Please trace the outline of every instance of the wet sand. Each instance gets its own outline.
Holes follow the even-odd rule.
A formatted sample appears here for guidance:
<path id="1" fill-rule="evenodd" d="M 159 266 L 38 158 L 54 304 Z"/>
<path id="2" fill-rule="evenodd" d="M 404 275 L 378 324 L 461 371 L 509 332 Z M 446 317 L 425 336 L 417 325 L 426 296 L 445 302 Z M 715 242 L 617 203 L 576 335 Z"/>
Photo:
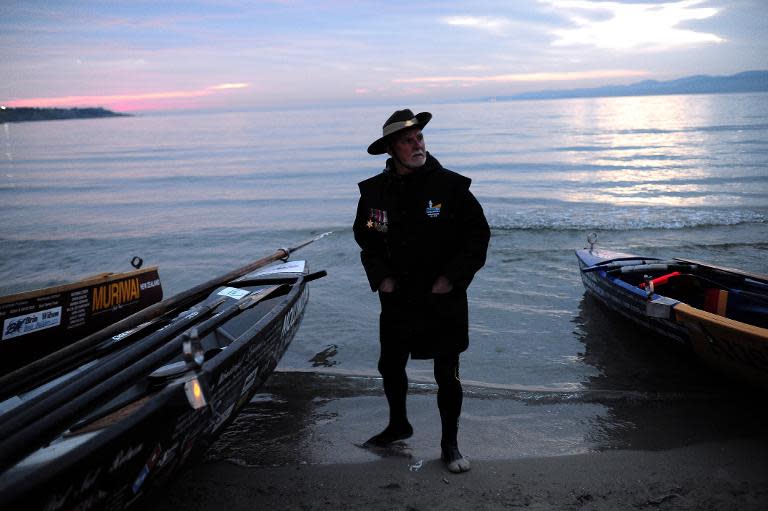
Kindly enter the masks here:
<path id="1" fill-rule="evenodd" d="M 447 473 L 438 458 L 439 430 L 432 384 L 413 382 L 408 407 L 416 431 L 412 438 L 393 448 L 371 452 L 356 445 L 380 428 L 386 412 L 377 377 L 276 373 L 252 404 L 248 406 L 203 459 L 149 497 L 141 507 L 158 510 L 321 509 L 582 509 L 608 510 L 623 509 L 768 510 L 768 435 L 764 434 L 765 414 L 753 399 L 734 399 L 732 394 L 651 394 L 486 387 L 468 385 L 459 443 L 472 462 L 472 471 L 458 475 Z"/>
<path id="2" fill-rule="evenodd" d="M 417 472 L 406 461 L 393 457 L 367 463 L 319 465 L 292 465 L 280 467 L 243 467 L 225 462 L 217 462 L 196 467 L 170 487 L 146 509 L 160 510 L 321 509 L 423 510 L 432 509 L 588 509 L 765 510 L 768 505 L 768 478 L 765 467 L 768 452 L 762 444 L 758 450 L 752 442 L 720 442 L 664 451 L 616 451 L 555 457 L 508 460 L 473 460 L 472 471 L 459 475 L 447 474 L 437 460 L 427 460 Z"/>

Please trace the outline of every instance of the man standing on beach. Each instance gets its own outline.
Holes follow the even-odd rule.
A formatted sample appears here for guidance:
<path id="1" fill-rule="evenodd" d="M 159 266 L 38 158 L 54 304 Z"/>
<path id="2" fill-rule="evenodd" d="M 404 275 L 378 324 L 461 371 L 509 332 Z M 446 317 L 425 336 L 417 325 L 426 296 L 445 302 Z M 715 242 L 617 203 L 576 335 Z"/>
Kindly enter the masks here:
<path id="1" fill-rule="evenodd" d="M 463 395 L 459 375 L 459 354 L 468 348 L 468 311 L 466 291 L 476 272 L 484 265 L 490 233 L 482 208 L 469 189 L 470 179 L 446 169 L 426 151 L 422 130 L 433 116 L 427 112 L 416 114 L 407 109 L 394 112 L 384 124 L 382 136 L 367 147 L 370 155 L 390 154 L 383 173 L 358 183 L 361 195 L 353 228 L 356 241 L 361 247 L 361 259 L 372 290 L 378 292 L 381 304 L 379 369 L 389 407 L 389 423 L 384 430 L 367 441 L 366 446 L 381 447 L 412 436 L 413 430 L 406 413 L 407 376 L 406 367 L 409 356 L 415 359 L 434 359 L 434 374 L 438 387 L 437 399 L 442 429 L 441 447 L 443 460 L 450 472 L 466 472 L 471 467 L 458 448 L 457 435 Z"/>

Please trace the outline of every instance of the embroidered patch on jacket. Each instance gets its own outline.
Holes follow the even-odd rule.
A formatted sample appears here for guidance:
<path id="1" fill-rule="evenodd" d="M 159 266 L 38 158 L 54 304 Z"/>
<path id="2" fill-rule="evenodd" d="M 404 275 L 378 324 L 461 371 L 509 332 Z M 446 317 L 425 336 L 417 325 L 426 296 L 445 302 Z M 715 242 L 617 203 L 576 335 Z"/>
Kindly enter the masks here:
<path id="1" fill-rule="evenodd" d="M 439 217 L 441 209 L 441 203 L 440 203 L 433 205 L 433 202 L 430 200 L 426 209 L 426 215 L 431 218 L 435 218 Z"/>
<path id="2" fill-rule="evenodd" d="M 366 225 L 369 228 L 375 229 L 380 232 L 387 232 L 388 228 L 387 212 L 385 210 L 381 210 L 370 208 L 369 213 L 369 219 Z"/>

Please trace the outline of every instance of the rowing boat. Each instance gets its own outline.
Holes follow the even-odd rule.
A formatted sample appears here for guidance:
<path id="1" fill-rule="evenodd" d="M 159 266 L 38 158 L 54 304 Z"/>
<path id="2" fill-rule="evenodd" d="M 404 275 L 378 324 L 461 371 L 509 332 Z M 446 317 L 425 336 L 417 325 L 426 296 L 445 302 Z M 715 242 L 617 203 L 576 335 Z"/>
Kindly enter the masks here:
<path id="1" fill-rule="evenodd" d="M 681 258 L 667 259 L 647 257 L 595 248 L 593 240 L 588 248 L 576 251 L 582 281 L 587 292 L 608 307 L 633 322 L 665 338 L 688 348 L 707 365 L 725 375 L 768 388 L 768 277 L 732 268 L 727 268 Z"/>
<path id="2" fill-rule="evenodd" d="M 249 400 L 275 367 L 298 330 L 308 299 L 308 282 L 325 275 L 325 271 L 310 274 L 305 261 L 278 262 L 232 279 L 225 279 L 214 289 L 190 304 L 185 295 L 184 307 L 171 309 L 151 318 L 140 312 L 128 329 L 88 343 L 87 358 L 63 356 L 58 371 L 41 382 L 28 380 L 24 388 L 0 396 L 0 509 L 123 509 L 136 503 L 146 492 L 164 482 L 189 460 L 203 452 Z M 290 249 L 281 249 L 280 255 L 288 256 Z"/>
<path id="3" fill-rule="evenodd" d="M 58 350 L 75 341 L 97 331 L 161 300 L 162 290 L 157 267 L 148 267 L 128 272 L 100 274 L 82 278 L 74 282 L 0 297 L 0 375 L 6 374 Z"/>

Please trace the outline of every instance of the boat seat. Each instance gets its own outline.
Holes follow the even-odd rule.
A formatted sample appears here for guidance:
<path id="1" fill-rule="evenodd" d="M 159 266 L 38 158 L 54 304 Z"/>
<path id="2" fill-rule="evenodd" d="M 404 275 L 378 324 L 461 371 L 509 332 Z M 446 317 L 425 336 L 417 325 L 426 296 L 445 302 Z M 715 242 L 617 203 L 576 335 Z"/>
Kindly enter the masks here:
<path id="1" fill-rule="evenodd" d="M 704 290 L 704 299 L 703 308 L 705 311 L 725 317 L 727 316 L 728 298 L 729 293 L 727 290 L 718 288 L 708 288 Z"/>

